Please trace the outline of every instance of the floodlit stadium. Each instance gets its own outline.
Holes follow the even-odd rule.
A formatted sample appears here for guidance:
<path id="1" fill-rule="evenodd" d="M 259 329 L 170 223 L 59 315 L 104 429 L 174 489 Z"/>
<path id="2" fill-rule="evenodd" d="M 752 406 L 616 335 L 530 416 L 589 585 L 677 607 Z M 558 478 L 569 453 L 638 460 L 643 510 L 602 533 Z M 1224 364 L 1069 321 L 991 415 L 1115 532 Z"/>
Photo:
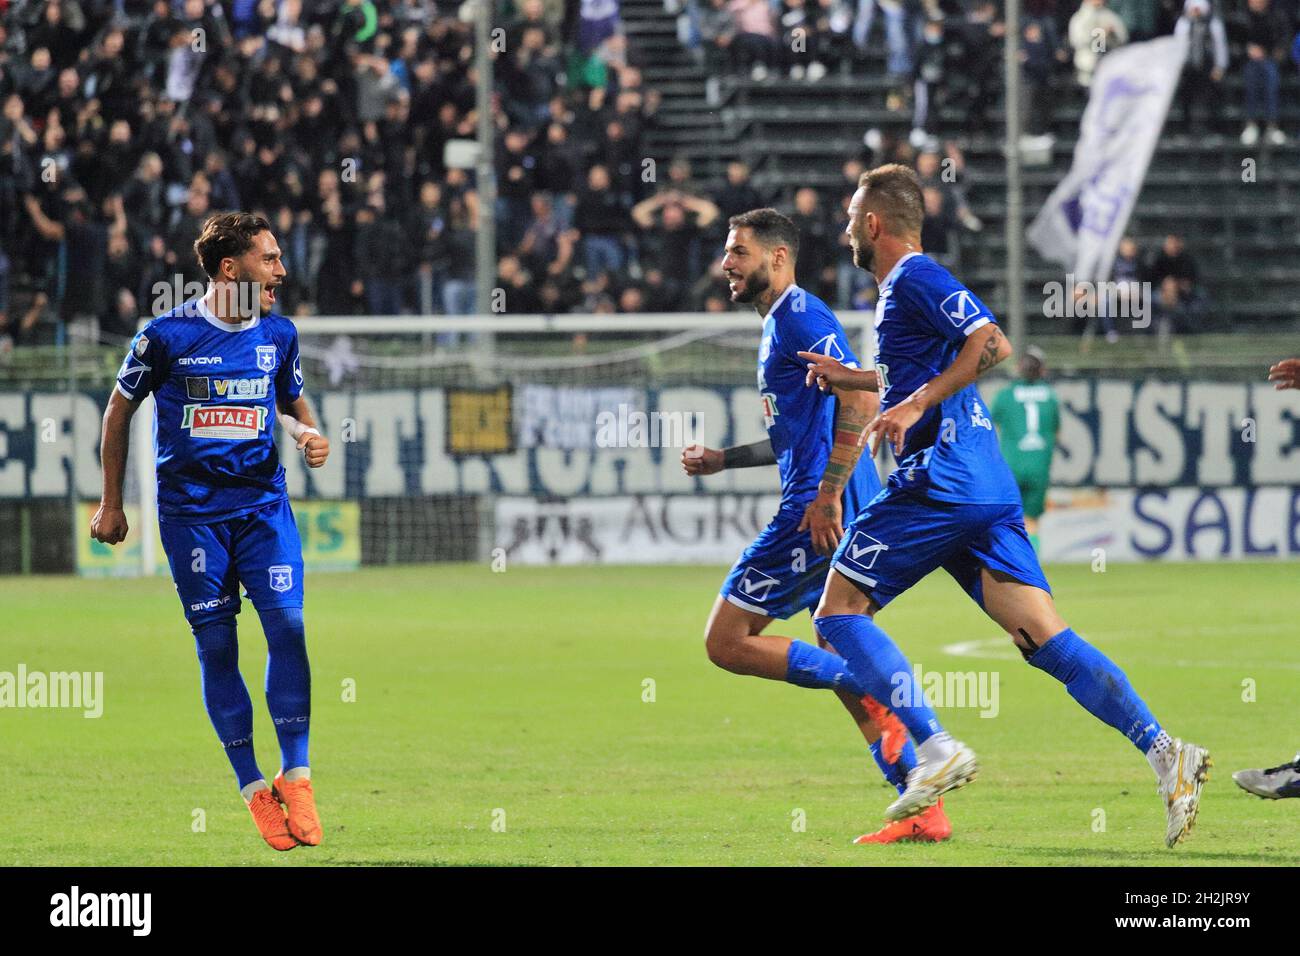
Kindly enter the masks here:
<path id="1" fill-rule="evenodd" d="M 1291 0 L 122 0 L 16 0 L 0 5 L 0 752 L 13 791 L 47 793 L 40 806 L 0 799 L 0 864 L 11 866 L 439 865 L 1292 866 L 1300 825 L 1286 797 L 1299 796 L 1295 563 L 1300 543 L 1300 330 L 1300 8 Z M 1015 641 L 942 570 L 892 591 L 860 568 L 923 559 L 905 537 L 883 541 L 844 507 L 840 565 L 800 543 L 791 575 L 853 565 L 847 593 L 890 606 L 876 620 L 910 665 L 879 713 L 858 703 L 863 662 L 813 625 L 816 594 L 787 617 L 765 602 L 785 585 L 745 549 L 782 513 L 800 517 L 842 466 L 873 488 L 915 481 L 917 437 L 929 427 L 933 457 L 978 438 L 1006 458 L 1026 520 L 1016 540 L 1041 563 L 1061 617 L 1143 700 L 1099 700 L 1067 668 L 1025 663 L 1056 630 Z M 888 336 L 920 294 L 895 290 L 921 252 L 943 276 L 922 330 L 948 349 L 929 375 L 955 366 L 976 328 L 1007 345 L 946 397 L 913 424 L 912 443 L 839 441 L 909 397 Z M 867 739 L 929 753 L 905 717 L 919 689 L 947 731 L 979 754 L 979 778 L 942 794 L 950 835 L 853 841 L 888 827 L 887 807 L 916 782 L 882 775 Z M 286 492 L 302 558 L 250 557 L 231 530 L 225 591 L 192 590 L 211 557 L 193 529 L 246 517 Z M 212 216 L 236 211 L 263 217 L 270 293 L 242 317 L 193 305 L 263 249 L 237 226 L 212 232 Z M 1161 728 L 1214 754 L 1194 797 L 1157 790 Z M 794 639 L 789 675 L 769 673 L 720 638 L 725 615 L 761 628 L 736 640 Z M 871 385 L 772 385 L 779 350 L 787 377 L 803 374 L 797 349 L 824 354 Z M 262 342 L 247 376 L 202 323 Z M 798 232 L 793 244 L 731 218 L 767 207 Z M 242 675 L 254 716 L 251 735 L 217 704 Z M 321 828 L 297 827 L 291 785 L 315 784 Z M 867 174 L 894 163 L 908 200 L 878 199 Z M 271 778 L 276 760 L 305 763 L 310 710 L 311 775 Z M 278 854 L 255 799 L 289 822 Z M 267 456 L 214 464 L 224 449 L 261 443 Z M 853 390 L 872 398 L 862 421 L 841 417 Z M 820 454 L 798 493 L 791 462 Z M 105 507 L 130 530 L 110 544 Z M 1150 735 L 1118 726 L 1154 712 Z M 1172 836 L 1174 799 L 1194 801 Z M 248 775 L 253 744 L 266 782 Z"/>

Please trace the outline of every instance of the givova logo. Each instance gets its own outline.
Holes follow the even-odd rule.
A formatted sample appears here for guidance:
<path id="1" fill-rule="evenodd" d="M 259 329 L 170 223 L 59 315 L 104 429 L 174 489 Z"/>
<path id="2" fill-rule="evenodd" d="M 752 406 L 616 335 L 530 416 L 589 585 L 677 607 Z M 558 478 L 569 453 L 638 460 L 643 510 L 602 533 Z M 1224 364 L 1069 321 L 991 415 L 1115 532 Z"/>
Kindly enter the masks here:
<path id="1" fill-rule="evenodd" d="M 238 440 L 257 439 L 265 425 L 267 417 L 267 409 L 263 406 L 185 405 L 183 414 L 182 427 L 189 430 L 191 437 L 199 437 Z"/>
<path id="2" fill-rule="evenodd" d="M 151 931 L 151 894 L 146 892 L 126 893 L 82 893 L 77 885 L 73 885 L 68 893 L 56 893 L 51 898 L 50 925 L 54 927 L 130 927 L 134 936 L 148 936 Z"/>

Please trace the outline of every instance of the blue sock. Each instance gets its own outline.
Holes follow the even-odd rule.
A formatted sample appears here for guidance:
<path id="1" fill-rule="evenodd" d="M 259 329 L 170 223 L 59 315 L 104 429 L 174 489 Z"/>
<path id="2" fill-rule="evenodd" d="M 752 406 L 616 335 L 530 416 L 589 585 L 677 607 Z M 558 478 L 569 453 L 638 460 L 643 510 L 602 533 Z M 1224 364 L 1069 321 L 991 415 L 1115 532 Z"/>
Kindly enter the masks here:
<path id="1" fill-rule="evenodd" d="M 865 615 L 830 615 L 814 619 L 816 631 L 842 655 L 868 694 L 893 711 L 907 728 L 916 743 L 920 744 L 942 729 L 933 710 L 928 704 L 909 662 L 887 634 Z"/>
<path id="2" fill-rule="evenodd" d="M 252 738 L 253 725 L 251 700 L 238 668 L 238 650 L 235 620 L 230 618 L 193 628 L 200 667 L 204 704 L 215 731 L 236 774 L 240 789 L 263 777 L 256 763 Z"/>
<path id="3" fill-rule="evenodd" d="M 281 766 L 283 770 L 308 766 L 308 743 L 310 712 L 310 672 L 305 642 L 302 608 L 274 608 L 259 613 L 268 644 L 268 655 L 265 679 L 266 698 L 281 750 Z"/>
<path id="4" fill-rule="evenodd" d="M 802 641 L 793 640 L 788 651 L 786 681 L 800 687 L 834 689 L 844 688 L 860 697 L 866 694 L 860 682 L 850 670 L 847 662 L 842 657 L 821 648 Z"/>
<path id="5" fill-rule="evenodd" d="M 916 752 L 910 740 L 906 743 L 898 759 L 894 764 L 890 764 L 885 761 L 882 750 L 881 742 L 879 740 L 869 745 L 872 755 L 886 780 L 895 787 L 900 795 L 906 790 L 906 775 L 916 766 Z"/>
<path id="6" fill-rule="evenodd" d="M 1133 689 L 1123 671 L 1102 653 L 1067 628 L 1044 644 L 1027 659 L 1030 664 L 1054 677 L 1065 685 L 1069 694 L 1094 716 L 1121 732 L 1145 754 L 1161 731 L 1160 726 L 1145 703 Z"/>

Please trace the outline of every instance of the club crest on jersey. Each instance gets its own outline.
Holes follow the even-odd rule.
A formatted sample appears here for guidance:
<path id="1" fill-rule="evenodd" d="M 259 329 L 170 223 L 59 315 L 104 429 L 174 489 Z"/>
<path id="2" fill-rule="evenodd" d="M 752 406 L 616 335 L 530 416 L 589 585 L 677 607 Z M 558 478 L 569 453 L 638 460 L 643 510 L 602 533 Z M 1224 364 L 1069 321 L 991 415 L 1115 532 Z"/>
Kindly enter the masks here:
<path id="1" fill-rule="evenodd" d="M 831 333 L 814 342 L 806 351 L 823 354 L 842 362 L 846 359 L 843 347 L 838 343 L 838 337 L 836 333 Z"/>
<path id="2" fill-rule="evenodd" d="M 286 592 L 292 589 L 292 567 L 287 565 L 273 565 L 268 568 L 270 588 L 277 592 Z"/>
<path id="3" fill-rule="evenodd" d="M 973 296 L 968 290 L 963 289 L 954 292 L 944 299 L 939 308 L 949 319 L 955 327 L 960 327 L 970 320 L 982 314 L 983 310 Z"/>
<path id="4" fill-rule="evenodd" d="M 779 580 L 757 571 L 751 567 L 746 567 L 738 583 L 738 589 L 746 597 L 760 602 L 766 600 L 773 586 L 779 584 Z"/>
<path id="5" fill-rule="evenodd" d="M 149 340 L 145 335 L 141 334 L 137 340 L 134 349 L 135 355 L 142 359 L 149 346 Z"/>
<path id="6" fill-rule="evenodd" d="M 239 440 L 257 439 L 266 424 L 267 412 L 266 406 L 185 405 L 181 428 L 188 429 L 191 437 Z"/>
<path id="7" fill-rule="evenodd" d="M 856 564 L 865 569 L 871 569 L 880 553 L 889 550 L 889 547 L 873 537 L 862 532 L 857 532 L 847 547 L 845 556 Z"/>
<path id="8" fill-rule="evenodd" d="M 276 347 L 273 345 L 256 346 L 256 355 L 258 368 L 263 371 L 270 372 L 274 370 L 276 362 Z"/>

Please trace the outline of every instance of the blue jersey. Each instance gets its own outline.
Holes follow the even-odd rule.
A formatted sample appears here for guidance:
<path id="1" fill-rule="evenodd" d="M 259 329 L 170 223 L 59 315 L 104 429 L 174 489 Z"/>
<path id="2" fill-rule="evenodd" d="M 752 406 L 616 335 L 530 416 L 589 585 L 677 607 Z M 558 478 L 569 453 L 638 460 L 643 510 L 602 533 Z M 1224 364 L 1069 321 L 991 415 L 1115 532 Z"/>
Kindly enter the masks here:
<path id="1" fill-rule="evenodd" d="M 789 286 L 776 301 L 765 319 L 758 361 L 758 383 L 766 429 L 776 456 L 782 485 L 781 507 L 803 506 L 815 496 L 833 444 L 837 399 L 805 384 L 808 363 L 797 355 L 800 350 L 827 354 L 854 368 L 858 363 L 839 320 L 824 302 L 796 285 Z M 872 497 L 879 486 L 870 460 L 865 458 L 848 481 L 844 493 L 844 512 L 847 519 Z"/>
<path id="2" fill-rule="evenodd" d="M 923 253 L 904 255 L 881 283 L 875 319 L 877 338 L 876 368 L 882 382 L 881 411 L 897 405 L 952 364 L 970 333 L 994 321 L 989 309 L 944 268 Z M 1001 453 L 993 424 L 973 383 L 927 411 L 907 433 L 897 469 L 887 478 L 890 486 L 915 490 L 934 500 L 980 504 L 1019 504 L 1020 498 L 1014 479 Z"/>
<path id="3" fill-rule="evenodd" d="M 296 328 L 290 321 L 274 313 L 236 325 L 221 322 L 197 298 L 153 320 L 135 338 L 118 374 L 117 388 L 128 400 L 139 401 L 152 391 L 156 402 L 155 429 L 159 514 L 166 520 L 182 523 L 208 523 L 248 513 L 287 498 L 284 476 L 272 436 L 278 399 L 291 403 L 301 394 L 303 385 Z"/>

